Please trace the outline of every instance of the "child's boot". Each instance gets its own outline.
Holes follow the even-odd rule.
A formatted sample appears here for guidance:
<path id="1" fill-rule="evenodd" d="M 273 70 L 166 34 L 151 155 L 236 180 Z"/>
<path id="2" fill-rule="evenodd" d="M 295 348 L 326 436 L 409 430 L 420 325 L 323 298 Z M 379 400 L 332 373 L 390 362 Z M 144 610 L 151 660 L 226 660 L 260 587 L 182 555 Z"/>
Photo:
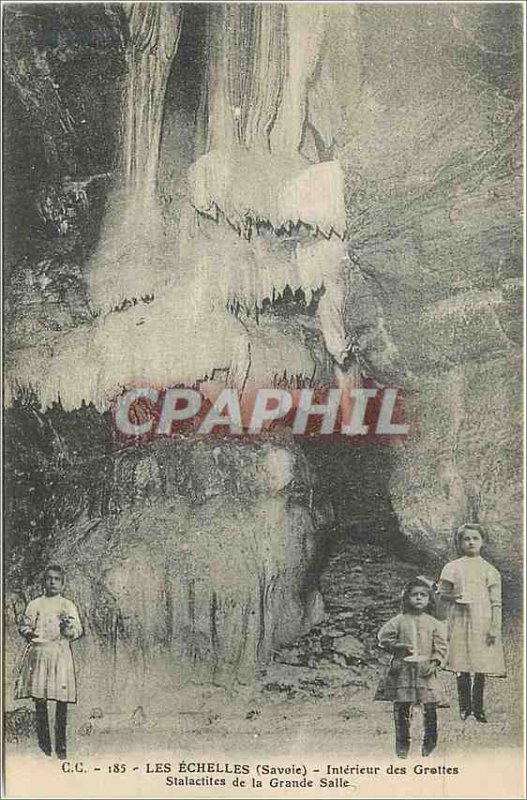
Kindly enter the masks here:
<path id="1" fill-rule="evenodd" d="M 408 754 L 410 746 L 410 727 L 411 703 L 394 703 L 394 714 L 396 745 L 396 755 L 400 758 L 406 758 Z"/>
<path id="2" fill-rule="evenodd" d="M 430 704 L 426 703 L 423 708 L 423 713 L 424 735 L 422 747 L 422 756 L 425 757 L 429 755 L 435 748 L 437 744 L 437 714 L 435 704 Z"/>
<path id="3" fill-rule="evenodd" d="M 470 673 L 461 672 L 457 676 L 457 683 L 460 718 L 464 721 L 472 714 L 471 689 L 471 678 Z"/>
<path id="4" fill-rule="evenodd" d="M 67 703 L 58 701 L 56 705 L 55 728 L 55 748 L 57 757 L 62 760 L 66 758 L 67 753 L 66 748 L 66 734 L 67 712 Z"/>
<path id="5" fill-rule="evenodd" d="M 49 722 L 47 704 L 47 700 L 43 699 L 35 699 L 36 719 L 36 723 L 38 742 L 40 748 L 47 756 L 51 756 L 52 752 L 49 726 Z"/>
<path id="6" fill-rule="evenodd" d="M 485 676 L 481 673 L 476 673 L 474 677 L 472 693 L 472 707 L 474 716 L 477 721 L 483 723 L 488 723 L 483 705 Z"/>

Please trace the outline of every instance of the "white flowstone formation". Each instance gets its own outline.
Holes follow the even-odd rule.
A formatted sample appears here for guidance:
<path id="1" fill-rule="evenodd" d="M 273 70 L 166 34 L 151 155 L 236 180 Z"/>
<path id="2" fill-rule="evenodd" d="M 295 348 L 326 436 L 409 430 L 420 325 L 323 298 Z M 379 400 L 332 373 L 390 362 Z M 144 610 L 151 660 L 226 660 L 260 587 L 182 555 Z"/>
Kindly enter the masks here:
<path id="1" fill-rule="evenodd" d="M 97 250 L 86 268 L 90 303 L 98 315 L 92 322 L 67 333 L 46 335 L 38 346 L 16 352 L 13 369 L 8 371 L 8 396 L 19 386 L 31 385 L 45 408 L 59 398 L 65 408 L 74 408 L 84 400 L 104 409 L 114 394 L 124 386 L 192 384 L 220 369 L 228 373 L 228 383 L 242 388 L 247 380 L 271 384 L 277 373 L 312 376 L 317 370 L 313 353 L 292 331 L 285 335 L 276 330 L 269 348 L 270 326 L 253 325 L 265 302 L 289 290 L 302 290 L 307 306 L 317 292 L 319 325 L 328 354 L 341 365 L 349 348 L 344 327 L 347 263 L 344 176 L 336 158 L 321 160 L 311 148 L 310 160 L 302 153 L 306 124 L 321 126 L 320 139 L 330 146 L 331 109 L 322 114 L 320 83 L 331 98 L 323 54 L 325 9 L 321 6 L 219 4 L 209 8 L 207 43 L 208 67 L 200 112 L 202 126 L 206 131 L 206 152 L 191 165 L 188 176 L 189 194 L 176 228 L 163 223 L 158 195 L 159 158 L 165 91 L 179 41 L 184 15 L 181 5 L 133 3 L 125 7 L 129 29 L 126 47 L 127 80 L 122 103 L 122 146 L 119 180 L 110 196 Z M 309 120 L 312 94 L 316 118 Z M 318 362 L 319 375 L 325 368 L 325 358 Z"/>

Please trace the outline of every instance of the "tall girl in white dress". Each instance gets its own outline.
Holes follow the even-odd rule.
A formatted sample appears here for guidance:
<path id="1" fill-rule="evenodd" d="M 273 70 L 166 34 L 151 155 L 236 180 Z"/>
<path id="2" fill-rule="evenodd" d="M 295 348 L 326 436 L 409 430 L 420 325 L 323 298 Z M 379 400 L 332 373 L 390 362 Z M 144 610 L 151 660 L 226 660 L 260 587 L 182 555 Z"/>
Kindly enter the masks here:
<path id="1" fill-rule="evenodd" d="M 505 677 L 505 667 L 501 635 L 501 578 L 498 570 L 479 555 L 485 539 L 482 527 L 476 524 L 465 524 L 458 529 L 455 541 L 459 557 L 445 565 L 439 580 L 438 593 L 450 606 L 448 624 L 449 651 L 445 669 L 456 672 L 458 689 L 460 716 L 464 720 L 472 714 L 481 723 L 487 722 L 484 706 L 484 690 L 485 676 Z"/>

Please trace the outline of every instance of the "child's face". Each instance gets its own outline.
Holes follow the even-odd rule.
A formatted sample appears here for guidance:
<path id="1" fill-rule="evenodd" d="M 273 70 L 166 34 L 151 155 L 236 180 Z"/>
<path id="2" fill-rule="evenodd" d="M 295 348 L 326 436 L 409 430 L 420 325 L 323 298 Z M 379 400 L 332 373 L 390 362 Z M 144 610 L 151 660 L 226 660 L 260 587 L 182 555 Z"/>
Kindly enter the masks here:
<path id="1" fill-rule="evenodd" d="M 423 587 L 417 586 L 413 588 L 408 596 L 408 604 L 410 608 L 416 611 L 424 611 L 427 607 L 429 603 L 429 592 Z"/>
<path id="2" fill-rule="evenodd" d="M 44 591 L 47 596 L 55 596 L 59 594 L 62 588 L 63 580 L 62 575 L 58 571 L 54 570 L 48 570 L 44 576 Z"/>
<path id="3" fill-rule="evenodd" d="M 461 549 L 463 554 L 469 556 L 479 556 L 483 543 L 482 537 L 478 531 L 469 529 L 461 535 Z"/>

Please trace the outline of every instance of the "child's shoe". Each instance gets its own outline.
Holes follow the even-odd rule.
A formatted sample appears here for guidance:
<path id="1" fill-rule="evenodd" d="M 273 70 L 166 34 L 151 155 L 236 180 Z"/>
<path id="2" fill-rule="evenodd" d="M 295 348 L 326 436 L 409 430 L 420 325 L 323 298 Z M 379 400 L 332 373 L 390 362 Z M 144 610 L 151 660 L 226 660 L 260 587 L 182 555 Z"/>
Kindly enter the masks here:
<path id="1" fill-rule="evenodd" d="M 421 753 L 423 757 L 427 757 L 435 748 L 437 744 L 437 714 L 435 704 L 425 704 L 423 710 L 424 735 Z"/>
<path id="2" fill-rule="evenodd" d="M 407 758 L 411 743 L 410 736 L 411 703 L 394 703 L 394 710 L 395 733 L 396 745 L 396 756 L 403 759 Z"/>
<path id="3" fill-rule="evenodd" d="M 437 743 L 436 738 L 430 737 L 425 737 L 422 747 L 421 753 L 424 758 L 430 755 L 436 747 Z"/>
<path id="4" fill-rule="evenodd" d="M 462 673 L 457 676 L 457 683 L 460 719 L 464 722 L 472 713 L 471 679 L 470 674 L 466 673 Z"/>
<path id="5" fill-rule="evenodd" d="M 484 709 L 484 695 L 485 675 L 479 673 L 474 676 L 472 695 L 472 702 L 473 714 L 476 720 L 481 723 L 488 723 Z"/>

